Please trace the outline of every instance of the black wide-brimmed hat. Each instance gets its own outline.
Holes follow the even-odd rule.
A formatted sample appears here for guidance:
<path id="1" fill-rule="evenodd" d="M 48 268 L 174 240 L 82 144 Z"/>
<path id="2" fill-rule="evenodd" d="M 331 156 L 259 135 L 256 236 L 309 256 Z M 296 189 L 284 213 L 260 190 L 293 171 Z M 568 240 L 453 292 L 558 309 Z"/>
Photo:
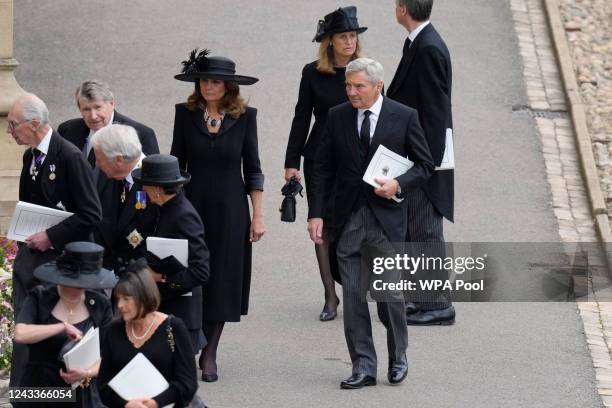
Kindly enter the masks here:
<path id="1" fill-rule="evenodd" d="M 142 185 L 168 187 L 185 184 L 190 181 L 191 175 L 186 172 L 180 171 L 178 159 L 171 155 L 159 154 L 156 154 L 145 157 L 142 161 L 141 167 L 132 171 L 132 176 L 134 180 Z"/>
<path id="2" fill-rule="evenodd" d="M 39 280 L 68 287 L 87 289 L 109 289 L 114 287 L 117 282 L 117 278 L 112 271 L 102 268 L 103 260 L 104 248 L 97 244 L 90 242 L 71 242 L 66 245 L 62 253 L 53 261 L 41 265 L 34 270 L 34 276 Z"/>
<path id="3" fill-rule="evenodd" d="M 312 42 L 321 42 L 325 37 L 330 36 L 336 33 L 355 31 L 359 34 L 367 30 L 367 27 L 360 27 L 357 18 L 357 10 L 355 6 L 351 6 L 347 7 L 344 7 L 326 15 L 323 20 L 319 20 L 316 34 Z"/>
<path id="4" fill-rule="evenodd" d="M 257 82 L 258 78 L 236 74 L 236 66 L 235 62 L 228 58 L 219 56 L 208 57 L 210 51 L 205 49 L 199 52 L 197 48 L 191 51 L 191 52 L 188 60 L 182 61 L 183 66 L 182 73 L 175 76 L 175 79 L 188 82 L 195 82 L 201 79 L 215 79 L 235 82 L 241 85 L 250 85 Z"/>

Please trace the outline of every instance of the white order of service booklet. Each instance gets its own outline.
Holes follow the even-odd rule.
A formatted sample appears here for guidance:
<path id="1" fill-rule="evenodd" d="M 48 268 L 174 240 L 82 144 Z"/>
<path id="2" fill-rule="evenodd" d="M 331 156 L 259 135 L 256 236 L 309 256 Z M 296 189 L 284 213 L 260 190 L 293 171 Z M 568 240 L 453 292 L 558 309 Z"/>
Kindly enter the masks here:
<path id="1" fill-rule="evenodd" d="M 138 398 L 152 398 L 160 394 L 168 388 L 169 384 L 159 371 L 156 368 L 142 353 L 138 353 L 120 372 L 116 374 L 108 384 L 120 397 L 127 401 Z M 169 404 L 162 408 L 171 408 L 175 404 Z"/>
<path id="2" fill-rule="evenodd" d="M 188 241 L 185 239 L 175 239 L 156 237 L 146 237 L 146 244 L 147 250 L 162 259 L 172 255 L 184 266 L 188 267 Z M 192 292 L 188 292 L 180 296 L 192 296 Z"/>
<path id="3" fill-rule="evenodd" d="M 30 203 L 19 201 L 16 205 L 7 235 L 8 238 L 15 241 L 24 242 L 29 237 L 34 234 L 45 230 L 59 223 L 73 215 L 73 213 Z"/>
<path id="4" fill-rule="evenodd" d="M 86 370 L 96 363 L 100 358 L 100 352 L 99 329 L 91 327 L 86 333 L 79 342 L 76 343 L 74 347 L 64 354 L 63 358 L 67 369 L 70 370 L 77 369 Z M 81 381 L 71 385 L 75 388 L 83 381 Z"/>

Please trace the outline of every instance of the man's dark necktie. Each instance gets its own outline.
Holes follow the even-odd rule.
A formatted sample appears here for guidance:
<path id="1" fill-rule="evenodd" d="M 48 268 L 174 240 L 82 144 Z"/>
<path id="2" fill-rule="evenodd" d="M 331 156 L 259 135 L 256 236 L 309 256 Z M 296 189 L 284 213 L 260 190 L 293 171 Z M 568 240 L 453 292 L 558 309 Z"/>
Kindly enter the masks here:
<path id="1" fill-rule="evenodd" d="M 403 55 L 406 55 L 410 49 L 411 41 L 409 38 L 406 38 L 403 48 Z"/>
<path id="2" fill-rule="evenodd" d="M 365 160 L 368 156 L 370 143 L 370 126 L 371 126 L 369 118 L 371 111 L 367 110 L 364 113 L 364 118 L 361 126 L 360 133 L 360 151 L 362 160 L 365 166 Z"/>
<path id="3" fill-rule="evenodd" d="M 94 169 L 96 160 L 93 148 L 89 149 L 88 150 L 89 144 L 89 137 L 86 137 L 84 145 L 82 151 L 83 155 L 90 164 L 93 169 Z"/>
<path id="4" fill-rule="evenodd" d="M 33 148 L 34 165 L 32 171 L 32 179 L 35 180 L 38 173 L 42 166 L 42 163 L 44 159 L 44 155 L 43 152 L 35 148 L 34 150 Z"/>

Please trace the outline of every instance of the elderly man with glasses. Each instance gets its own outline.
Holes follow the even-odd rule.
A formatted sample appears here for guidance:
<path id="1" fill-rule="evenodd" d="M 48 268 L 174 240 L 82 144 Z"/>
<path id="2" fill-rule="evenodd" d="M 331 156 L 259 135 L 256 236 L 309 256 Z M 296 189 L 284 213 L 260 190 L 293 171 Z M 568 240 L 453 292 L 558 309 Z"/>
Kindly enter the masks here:
<path id="1" fill-rule="evenodd" d="M 27 146 L 23 156 L 23 166 L 20 179 L 19 200 L 37 205 L 69 211 L 74 214 L 58 224 L 28 237 L 24 244 L 20 244 L 14 264 L 13 283 L 13 299 L 15 315 L 19 314 L 27 292 L 38 283 L 33 275 L 33 270 L 38 266 L 55 258 L 68 242 L 90 240 L 94 229 L 101 219 L 101 206 L 88 163 L 76 147 L 64 139 L 50 127 L 48 110 L 44 102 L 34 94 L 27 94 L 18 98 L 9 109 L 7 132 L 18 145 Z M 23 350 L 18 345 L 14 351 L 10 386 L 18 386 L 24 364 L 27 359 L 27 349 Z"/>

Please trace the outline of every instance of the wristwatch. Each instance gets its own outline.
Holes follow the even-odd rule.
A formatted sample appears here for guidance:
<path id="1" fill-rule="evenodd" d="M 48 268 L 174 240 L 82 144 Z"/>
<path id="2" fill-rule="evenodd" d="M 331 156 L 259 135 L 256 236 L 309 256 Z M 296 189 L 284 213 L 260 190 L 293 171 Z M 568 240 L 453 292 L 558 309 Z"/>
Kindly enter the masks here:
<path id="1" fill-rule="evenodd" d="M 395 197 L 400 198 L 402 198 L 402 190 L 400 185 L 398 183 L 398 187 L 397 190 L 395 194 Z"/>

